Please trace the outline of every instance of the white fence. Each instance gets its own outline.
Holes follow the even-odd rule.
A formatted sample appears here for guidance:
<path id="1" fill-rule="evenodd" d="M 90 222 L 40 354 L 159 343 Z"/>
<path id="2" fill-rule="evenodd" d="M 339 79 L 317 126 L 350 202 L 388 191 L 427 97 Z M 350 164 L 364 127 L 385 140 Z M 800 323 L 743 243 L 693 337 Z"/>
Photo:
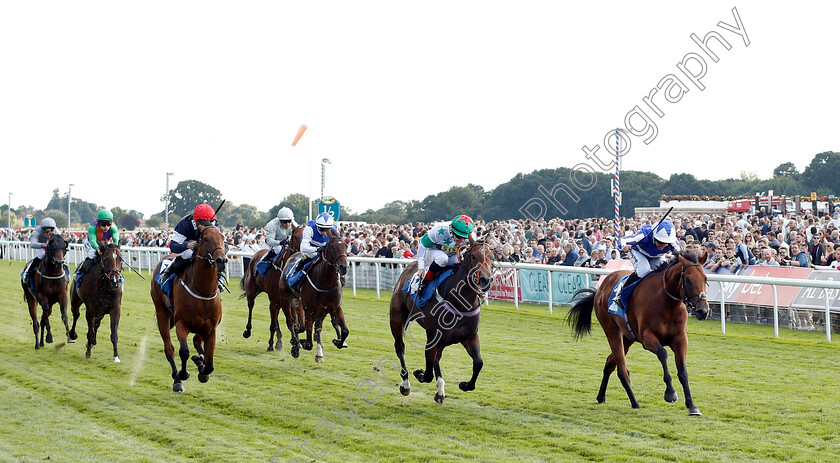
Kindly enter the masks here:
<path id="1" fill-rule="evenodd" d="M 357 288 L 375 288 L 379 299 L 383 288 L 389 291 L 393 290 L 399 277 L 406 265 L 410 265 L 414 259 L 396 259 L 349 257 L 350 267 L 348 281 L 355 297 Z M 779 338 L 779 310 L 776 286 L 821 288 L 822 289 L 840 290 L 840 281 L 828 281 L 731 275 L 707 274 L 707 280 L 721 285 L 720 298 L 721 332 L 726 333 L 726 307 L 725 292 L 722 287 L 723 283 L 728 282 L 770 285 L 774 296 L 773 315 L 774 336 Z M 129 247 L 122 247 L 121 250 L 125 261 L 138 271 L 145 272 L 150 275 L 160 259 L 169 253 L 169 248 Z M 496 263 L 496 267 L 520 270 L 534 270 L 547 272 L 550 282 L 550 273 L 557 272 L 596 275 L 605 275 L 615 271 L 610 269 L 600 269 L 520 263 Z M 34 257 L 34 251 L 29 247 L 29 242 L 7 241 L 0 241 L 0 259 L 26 261 Z M 228 273 L 229 277 L 241 277 L 244 273 L 244 263 L 250 259 L 251 253 L 233 251 L 229 253 Z M 80 244 L 70 244 L 67 259 L 68 263 L 76 265 L 85 259 L 84 247 Z M 831 310 L 829 298 L 824 295 L 825 305 L 825 329 L 827 341 L 831 341 Z M 553 314 L 552 284 L 548 284 L 548 311 Z M 518 270 L 514 274 L 514 287 L 519 287 Z M 520 301 L 517 295 L 513 301 L 517 308 Z"/>

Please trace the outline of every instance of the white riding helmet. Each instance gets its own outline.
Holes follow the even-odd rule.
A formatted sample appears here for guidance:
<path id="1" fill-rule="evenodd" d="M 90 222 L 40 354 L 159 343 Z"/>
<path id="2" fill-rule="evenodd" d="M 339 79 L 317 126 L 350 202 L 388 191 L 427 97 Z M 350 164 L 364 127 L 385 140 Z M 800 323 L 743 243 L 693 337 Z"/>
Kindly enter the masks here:
<path id="1" fill-rule="evenodd" d="M 677 239 L 675 229 L 672 223 L 667 220 L 663 220 L 659 225 L 654 233 L 654 239 L 658 241 L 663 243 L 670 244 L 674 243 Z"/>
<path id="2" fill-rule="evenodd" d="M 319 228 L 332 228 L 335 224 L 333 216 L 329 214 L 324 212 L 319 214 L 316 219 L 316 226 Z"/>
<path id="3" fill-rule="evenodd" d="M 48 217 L 46 218 L 45 218 L 41 221 L 40 226 L 42 229 L 51 228 L 55 229 L 56 227 L 56 223 L 54 219 Z"/>
<path id="4" fill-rule="evenodd" d="M 280 220 L 294 220 L 294 214 L 292 210 L 287 207 L 283 207 L 277 211 L 277 218 Z"/>

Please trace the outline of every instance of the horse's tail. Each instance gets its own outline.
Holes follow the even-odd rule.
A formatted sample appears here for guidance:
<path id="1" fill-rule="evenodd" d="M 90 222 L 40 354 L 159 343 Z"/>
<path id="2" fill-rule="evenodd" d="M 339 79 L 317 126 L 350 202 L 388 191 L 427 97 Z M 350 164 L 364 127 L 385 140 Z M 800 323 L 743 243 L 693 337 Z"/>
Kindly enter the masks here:
<path id="1" fill-rule="evenodd" d="M 578 301 L 574 303 L 566 318 L 568 325 L 573 328 L 575 340 L 579 340 L 583 335 L 591 333 L 591 320 L 596 290 L 589 288 L 581 288 L 573 294 L 572 298 L 573 302 L 578 296 L 583 295 Z"/>

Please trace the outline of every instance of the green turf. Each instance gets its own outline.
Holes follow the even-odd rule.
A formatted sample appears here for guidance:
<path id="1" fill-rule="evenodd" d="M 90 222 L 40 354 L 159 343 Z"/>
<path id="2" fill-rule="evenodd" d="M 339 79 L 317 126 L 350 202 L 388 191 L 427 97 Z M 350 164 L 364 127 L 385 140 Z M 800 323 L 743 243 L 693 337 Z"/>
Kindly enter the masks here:
<path id="1" fill-rule="evenodd" d="M 80 319 L 79 342 L 67 345 L 57 308 L 51 319 L 56 342 L 37 352 L 19 282 L 20 262 L 0 262 L 0 462 L 84 461 L 121 462 L 199 461 L 214 462 L 268 462 L 282 448 L 303 441 L 310 446 L 310 457 L 298 450 L 279 454 L 275 461 L 382 462 L 399 461 L 443 462 L 478 461 L 831 461 L 840 456 L 840 342 L 826 343 L 823 333 L 782 330 L 780 339 L 773 339 L 771 327 L 729 324 L 724 336 L 717 321 L 690 321 L 688 367 L 694 399 L 704 416 L 688 417 L 671 360 L 679 402 L 664 403 L 661 369 L 654 355 L 634 345 L 628 359 L 635 392 L 642 408 L 634 411 L 614 375 L 604 405 L 594 401 L 608 347 L 595 319 L 593 335 L 575 343 L 562 319 L 564 312 L 549 315 L 545 306 L 527 305 L 517 310 L 510 304 L 494 302 L 482 311 L 480 332 L 485 365 L 474 392 L 460 392 L 458 382 L 468 379 L 472 363 L 460 345 L 448 347 L 441 363 L 448 395 L 443 406 L 434 403 L 434 385 L 412 381 L 412 395 L 403 398 L 397 390 L 397 371 L 383 362 L 380 381 L 374 368 L 382 359 L 395 360 L 388 320 L 387 292 L 380 301 L 370 289 L 344 300 L 350 348 L 339 351 L 332 346 L 333 330 L 326 330 L 325 364 L 315 364 L 312 350 L 293 360 L 286 344 L 281 352 L 267 352 L 267 296 L 258 297 L 252 338 L 241 337 L 248 311 L 237 295 L 224 295 L 224 316 L 213 376 L 207 384 L 198 383 L 194 366 L 184 394 L 174 394 L 148 293 L 149 282 L 127 273 L 120 337 L 121 364 L 112 363 L 108 324 L 104 321 L 92 359 L 84 360 L 85 321 Z M 408 369 L 422 368 L 422 351 L 408 348 Z M 348 397 L 357 414 L 349 412 Z"/>

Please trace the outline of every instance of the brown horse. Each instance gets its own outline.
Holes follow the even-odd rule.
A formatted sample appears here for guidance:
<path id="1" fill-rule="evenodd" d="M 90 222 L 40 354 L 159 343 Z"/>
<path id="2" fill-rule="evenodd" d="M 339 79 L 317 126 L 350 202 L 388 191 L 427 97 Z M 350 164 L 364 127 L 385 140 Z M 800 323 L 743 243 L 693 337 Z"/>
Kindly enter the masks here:
<path id="1" fill-rule="evenodd" d="M 62 320 L 65 325 L 68 342 L 72 342 L 70 335 L 67 312 L 67 286 L 69 279 L 64 264 L 64 257 L 69 246 L 60 235 L 55 235 L 47 241 L 45 248 L 45 257 L 32 275 L 35 287 L 34 291 L 30 289 L 29 285 L 21 278 L 21 284 L 24 291 L 24 298 L 28 305 L 35 337 L 35 349 L 39 349 L 44 346 L 44 342 L 53 343 L 49 319 L 54 303 L 59 303 Z M 37 308 L 40 304 L 42 311 L 40 326 L 37 316 Z M 39 339 L 39 327 L 40 329 L 40 342 Z"/>
<path id="2" fill-rule="evenodd" d="M 397 355 L 400 361 L 402 382 L 399 387 L 401 393 L 407 396 L 410 392 L 410 384 L 404 357 L 405 345 L 403 339 L 409 329 L 411 322 L 416 320 L 426 331 L 425 355 L 426 367 L 414 371 L 414 376 L 422 383 L 431 382 L 434 373 L 437 390 L 435 397 L 436 403 L 443 403 L 445 396 L 444 384 L 439 364 L 444 347 L 460 342 L 473 360 L 473 370 L 471 380 L 458 384 L 462 391 L 471 391 L 475 389 L 476 380 L 483 366 L 478 335 L 480 304 L 483 296 L 491 287 L 494 275 L 493 266 L 493 251 L 482 242 L 477 242 L 471 236 L 462 261 L 453 275 L 446 279 L 438 289 L 438 302 L 431 301 L 422 309 L 418 308 L 411 297 L 401 290 L 417 271 L 416 262 L 407 267 L 398 280 L 390 302 L 390 326 Z"/>
<path id="3" fill-rule="evenodd" d="M 656 354 L 663 368 L 666 389 L 664 397 L 667 402 L 675 402 L 677 398 L 667 364 L 668 353 L 663 346 L 670 346 L 674 354 L 678 377 L 685 395 L 685 403 L 690 415 L 702 415 L 691 398 L 686 367 L 687 339 L 686 330 L 688 315 L 686 307 L 690 308 L 698 320 L 706 320 L 710 311 L 705 293 L 706 277 L 693 252 L 685 252 L 675 256 L 664 270 L 653 271 L 638 283 L 628 302 L 627 318 L 607 312 L 613 287 L 628 271 L 613 272 L 603 279 L 598 291 L 587 288 L 578 291 L 573 299 L 584 294 L 573 306 L 568 315 L 568 324 L 573 327 L 576 339 L 591 332 L 591 315 L 593 308 L 610 344 L 611 354 L 607 357 L 597 401 L 603 404 L 610 375 L 616 369 L 620 381 L 626 391 L 633 408 L 640 408 L 631 387 L 625 356 L 631 345 L 638 340 L 645 349 Z"/>
<path id="4" fill-rule="evenodd" d="M 123 291 L 121 270 L 123 261 L 119 245 L 112 243 L 108 245 L 100 241 L 99 249 L 104 251 L 96 259 L 94 264 L 82 279 L 81 290 L 77 290 L 76 284 L 71 285 L 70 300 L 73 322 L 70 332 L 70 337 L 74 340 L 78 337 L 76 333 L 76 325 L 80 315 L 80 305 L 85 303 L 86 311 L 86 319 L 88 328 L 85 358 L 90 359 L 92 347 L 97 343 L 97 331 L 106 314 L 110 316 L 111 341 L 113 346 L 113 354 L 114 362 L 119 363 L 120 359 L 118 353 L 118 329 L 121 312 L 121 299 Z"/>
<path id="5" fill-rule="evenodd" d="M 198 355 L 191 356 L 199 372 L 198 378 L 201 383 L 207 382 L 214 369 L 213 362 L 216 339 L 216 328 L 222 319 L 222 307 L 220 294 L 217 285 L 218 274 L 224 271 L 227 262 L 222 231 L 214 226 L 199 226 L 200 237 L 189 266 L 182 273 L 181 277 L 175 276 L 172 285 L 172 305 L 154 278 L 151 287 L 151 297 L 155 305 L 158 327 L 164 343 L 166 357 L 171 366 L 174 392 L 184 392 L 182 381 L 188 379 L 187 362 L 190 356 L 187 338 L 190 333 L 194 333 L 193 343 Z M 177 370 L 174 358 L 174 351 L 170 330 L 174 325 L 180 348 L 181 370 Z M 160 272 L 161 262 L 155 268 L 155 276 Z M 176 256 L 170 253 L 166 258 Z"/>
<path id="6" fill-rule="evenodd" d="M 339 349 L 348 347 L 345 341 L 349 334 L 341 304 L 342 300 L 342 289 L 340 277 L 346 275 L 348 262 L 346 244 L 340 236 L 333 234 L 321 253 L 320 259 L 305 271 L 297 291 L 290 288 L 286 280 L 286 274 L 291 266 L 294 265 L 301 253 L 296 253 L 289 259 L 279 282 L 281 308 L 288 314 L 294 304 L 300 304 L 305 315 L 305 327 L 308 339 L 296 343 L 297 334 L 293 334 L 292 356 L 297 358 L 300 346 L 309 351 L 313 346 L 313 326 L 316 346 L 316 362 L 322 363 L 324 359 L 321 339 L 322 323 L 328 313 L 331 318 L 331 323 L 336 331 L 337 338 L 331 341 Z"/>
<path id="7" fill-rule="evenodd" d="M 277 336 L 276 349 L 282 349 L 282 333 L 279 327 L 278 315 L 281 308 L 283 309 L 287 326 L 291 333 L 294 358 L 299 355 L 298 340 L 298 333 L 303 330 L 304 320 L 304 315 L 300 304 L 281 306 L 280 301 L 282 297 L 279 286 L 284 267 L 291 255 L 299 250 L 303 227 L 298 227 L 293 232 L 289 243 L 277 260 L 271 263 L 264 276 L 260 276 L 256 271 L 256 266 L 269 250 L 261 250 L 254 254 L 244 275 L 240 282 L 240 288 L 244 291 L 240 298 L 246 298 L 249 312 L 247 324 L 243 336 L 248 339 L 251 335 L 253 306 L 256 298 L 261 292 L 267 292 L 269 299 L 270 321 L 270 336 L 267 350 L 272 352 L 275 348 L 274 341 L 275 332 Z"/>

